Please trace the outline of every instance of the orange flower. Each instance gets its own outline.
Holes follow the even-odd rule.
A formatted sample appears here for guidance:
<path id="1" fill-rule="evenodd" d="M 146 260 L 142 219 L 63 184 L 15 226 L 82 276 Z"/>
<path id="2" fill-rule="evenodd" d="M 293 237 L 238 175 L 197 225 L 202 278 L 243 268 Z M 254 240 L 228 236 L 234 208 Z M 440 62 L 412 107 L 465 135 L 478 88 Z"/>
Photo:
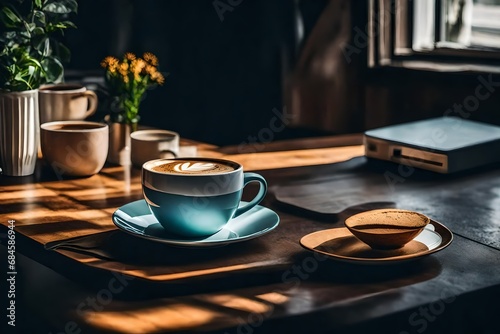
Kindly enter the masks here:
<path id="1" fill-rule="evenodd" d="M 137 122 L 140 102 L 146 90 L 157 85 L 161 85 L 165 82 L 165 78 L 158 70 L 158 60 L 156 56 L 149 52 L 143 53 L 143 59 L 130 52 L 126 52 L 121 60 L 111 56 L 106 57 L 101 61 L 101 66 L 106 69 L 105 79 L 111 95 L 117 101 L 123 118 L 128 123 Z"/>
<path id="2" fill-rule="evenodd" d="M 101 62 L 101 66 L 109 71 L 113 73 L 116 72 L 119 62 L 120 61 L 116 58 L 111 56 L 108 56 L 104 58 L 105 59 Z"/>
<path id="3" fill-rule="evenodd" d="M 126 54 L 125 52 L 124 58 L 127 60 L 132 61 L 136 59 L 136 55 L 134 53 L 128 52 Z"/>
<path id="4" fill-rule="evenodd" d="M 143 54 L 144 61 L 145 60 L 152 65 L 156 67 L 157 65 L 158 67 L 158 61 L 157 57 L 153 54 L 149 52 L 147 52 Z"/>

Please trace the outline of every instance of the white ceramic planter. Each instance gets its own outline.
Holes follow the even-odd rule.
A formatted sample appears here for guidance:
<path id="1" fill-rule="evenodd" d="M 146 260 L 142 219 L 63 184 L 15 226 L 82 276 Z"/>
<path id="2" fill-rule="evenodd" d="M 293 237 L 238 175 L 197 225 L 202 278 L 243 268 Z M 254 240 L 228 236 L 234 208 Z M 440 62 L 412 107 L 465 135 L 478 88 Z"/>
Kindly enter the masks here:
<path id="1" fill-rule="evenodd" d="M 28 91 L 0 93 L 0 166 L 3 175 L 14 176 L 21 176 L 30 175 L 34 173 L 37 158 L 40 136 L 38 96 L 38 90 L 32 90 Z"/>

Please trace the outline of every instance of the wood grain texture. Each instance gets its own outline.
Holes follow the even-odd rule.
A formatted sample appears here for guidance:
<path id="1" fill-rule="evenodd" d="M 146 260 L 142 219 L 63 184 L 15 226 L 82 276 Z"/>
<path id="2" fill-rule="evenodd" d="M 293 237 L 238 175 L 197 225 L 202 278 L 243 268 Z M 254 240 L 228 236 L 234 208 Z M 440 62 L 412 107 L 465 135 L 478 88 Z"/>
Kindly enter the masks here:
<path id="1" fill-rule="evenodd" d="M 342 215 L 319 217 L 278 205 L 271 191 L 262 204 L 278 212 L 281 220 L 280 226 L 268 235 L 242 244 L 197 253 L 193 250 L 170 248 L 139 241 L 115 229 L 110 218 L 113 211 L 123 204 L 142 198 L 139 169 L 107 166 L 98 174 L 88 178 L 59 180 L 41 163 L 33 178 L 16 179 L 0 177 L 1 191 L 0 222 L 3 233 L 9 219 L 14 219 L 19 265 L 22 275 L 18 275 L 19 305 L 28 305 L 35 315 L 50 324 L 50 330 L 63 331 L 66 324 L 72 321 L 85 332 L 219 332 L 237 333 L 245 330 L 260 333 L 316 333 L 334 331 L 338 333 L 396 333 L 418 329 L 407 320 L 420 308 L 443 304 L 446 310 L 426 325 L 429 333 L 497 332 L 498 326 L 492 309 L 484 305 L 500 298 L 500 251 L 460 236 L 445 250 L 417 261 L 395 266 L 360 266 L 327 260 L 300 248 L 299 237 L 315 231 L 341 226 Z M 273 149 L 274 155 L 264 152 L 251 155 L 229 154 L 230 149 L 198 150 L 208 155 L 240 158 L 247 168 L 269 164 L 279 168 L 259 170 L 273 188 L 292 180 L 305 182 L 332 171 L 332 159 L 357 154 L 359 147 L 313 149 L 313 155 L 282 143 L 282 150 Z M 67 250 L 49 251 L 42 246 L 48 242 L 83 236 L 94 236 L 87 245 L 92 252 Z M 132 274 L 151 275 L 157 282 L 115 274 L 120 271 Z M 119 247 L 106 249 L 106 239 L 117 238 Z M 91 306 L 88 297 L 105 302 Z M 288 167 L 281 162 L 287 160 L 293 167 Z M 259 271 L 249 270 L 245 265 L 255 267 Z M 99 253 L 114 259 L 99 258 Z M 112 298 L 107 298 L 106 291 L 111 291 Z M 170 284 L 176 280 L 185 284 Z M 236 259 L 247 259 L 242 263 Z"/>
<path id="2" fill-rule="evenodd" d="M 136 167 L 107 165 L 98 174 L 85 178 L 72 178 L 60 180 L 41 159 L 33 183 L 16 184 L 14 179 L 7 180 L 15 184 L 3 186 L 0 195 L 3 205 L 0 211 L 0 221 L 5 225 L 11 220 L 15 220 L 17 232 L 43 245 L 53 244 L 64 240 L 88 237 L 82 241 L 87 249 L 100 249 L 96 253 L 88 250 L 86 256 L 63 249 L 57 251 L 74 260 L 96 268 L 120 272 L 151 281 L 179 281 L 179 283 L 196 278 L 211 282 L 230 273 L 258 272 L 262 273 L 280 270 L 291 263 L 290 256 L 301 251 L 297 243 L 291 242 L 300 239 L 302 231 L 289 230 L 288 240 L 281 238 L 281 226 L 276 232 L 245 244 L 244 248 L 233 246 L 223 250 L 207 250 L 208 258 L 202 263 L 194 260 L 201 251 L 189 252 L 136 239 L 120 232 L 109 236 L 107 232 L 117 230 L 111 219 L 112 213 L 120 206 L 142 198 L 140 170 Z M 270 170 L 279 168 L 326 164 L 346 160 L 363 153 L 361 145 L 334 147 L 329 146 L 339 143 L 344 145 L 359 141 L 359 136 L 354 138 L 323 138 L 303 141 L 301 146 L 295 141 L 281 143 L 282 151 L 276 151 L 277 143 L 269 145 L 272 152 L 262 152 L 238 155 L 236 148 L 227 147 L 222 149 L 206 144 L 197 144 L 198 156 L 222 158 L 240 162 L 246 170 Z M 162 255 L 150 257 L 148 264 L 141 261 L 149 255 L 136 249 L 132 253 L 128 247 L 129 243 L 136 243 L 136 247 L 148 249 Z M 239 255 L 228 259 L 217 255 L 229 250 Z M 166 259 L 172 253 L 184 260 L 172 262 Z M 296 147 L 311 147 L 316 145 L 322 148 L 290 149 Z M 272 244 L 278 247 L 268 248 L 265 244 Z"/>

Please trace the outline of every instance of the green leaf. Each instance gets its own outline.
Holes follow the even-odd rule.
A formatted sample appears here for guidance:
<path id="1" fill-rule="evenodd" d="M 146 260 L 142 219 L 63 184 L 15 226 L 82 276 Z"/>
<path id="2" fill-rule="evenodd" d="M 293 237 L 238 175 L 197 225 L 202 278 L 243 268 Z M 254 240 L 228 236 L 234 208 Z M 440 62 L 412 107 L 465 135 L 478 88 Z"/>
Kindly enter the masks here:
<path id="1" fill-rule="evenodd" d="M 61 23 L 65 25 L 68 28 L 74 28 L 76 29 L 77 27 L 73 22 L 67 21 L 62 21 Z"/>
<path id="2" fill-rule="evenodd" d="M 44 12 L 38 10 L 34 10 L 33 13 L 33 23 L 34 23 L 39 26 L 44 26 L 46 23 L 46 17 Z"/>
<path id="3" fill-rule="evenodd" d="M 46 42 L 48 39 L 48 37 L 44 36 L 36 43 L 34 45 L 35 50 L 39 51 L 42 55 L 45 47 Z"/>
<path id="4" fill-rule="evenodd" d="M 45 70 L 45 77 L 46 83 L 56 83 L 61 82 L 63 78 L 64 70 L 62 63 L 56 58 L 52 57 L 49 57 L 44 59 L 41 63 L 42 66 Z"/>
<path id="5" fill-rule="evenodd" d="M 77 0 L 66 0 L 67 4 L 67 7 L 70 8 L 73 13 L 77 13 L 78 11 L 78 4 Z"/>
<path id="6" fill-rule="evenodd" d="M 9 8 L 4 6 L 0 12 L 0 21 L 3 22 L 6 27 L 10 28 L 14 28 L 21 24 L 22 22 L 21 18 L 13 11 Z"/>
<path id="7" fill-rule="evenodd" d="M 17 34 L 17 32 L 15 31 L 7 31 L 9 32 L 5 32 L 4 35 L 5 40 L 11 40 L 15 38 L 16 38 Z M 2 41 L 4 40 L 2 37 Z"/>
<path id="8" fill-rule="evenodd" d="M 34 1 L 35 3 L 36 8 L 41 8 L 42 6 L 42 0 L 36 0 Z"/>
<path id="9" fill-rule="evenodd" d="M 27 21 L 23 21 L 24 30 L 20 31 L 20 33 L 22 36 L 26 36 L 29 40 L 31 37 L 31 31 L 36 27 L 35 24 L 26 22 Z"/>
<path id="10" fill-rule="evenodd" d="M 30 66 L 33 66 L 39 69 L 40 70 L 42 70 L 42 65 L 37 59 L 27 56 L 25 59 L 26 62 L 30 64 Z"/>
<path id="11" fill-rule="evenodd" d="M 29 43 L 28 42 L 31 37 L 31 34 L 27 31 L 21 31 L 20 30 L 19 35 L 21 39 L 25 39 L 27 40 L 23 42 L 25 43 Z"/>
<path id="12" fill-rule="evenodd" d="M 32 58 L 28 55 L 21 49 L 16 49 L 14 52 L 14 56 L 18 58 L 15 59 L 15 64 L 9 67 L 10 77 L 5 85 L 11 90 L 17 91 L 30 89 L 37 88 L 40 83 L 40 76 L 41 66 L 39 62 Z"/>
<path id="13" fill-rule="evenodd" d="M 40 27 L 36 27 L 32 32 L 33 35 L 38 36 L 36 35 L 40 36 L 45 34 L 45 33 L 44 29 Z"/>
<path id="14" fill-rule="evenodd" d="M 48 0 L 43 7 L 43 10 L 47 12 L 58 14 L 65 14 L 76 13 L 78 8 L 78 6 L 76 0 L 58 0 L 56 1 L 52 0 Z"/>
<path id="15" fill-rule="evenodd" d="M 29 76 L 29 69 L 27 69 L 21 72 L 17 72 L 14 78 L 14 80 L 19 81 L 24 81 L 24 78 L 27 76 Z"/>
<path id="16" fill-rule="evenodd" d="M 51 53 L 50 40 L 49 38 L 45 38 L 44 42 L 43 43 L 43 47 L 42 56 L 45 57 L 50 56 L 52 52 Z"/>
<path id="17" fill-rule="evenodd" d="M 30 33 L 37 27 L 35 23 L 29 23 L 27 24 L 24 25 L 28 28 L 27 29 Z"/>
<path id="18" fill-rule="evenodd" d="M 70 60 L 71 53 L 69 49 L 64 45 L 61 43 L 57 43 L 56 50 L 56 52 L 55 52 L 59 57 L 63 63 L 68 63 Z"/>
<path id="19" fill-rule="evenodd" d="M 59 23 L 48 24 L 47 27 L 47 29 L 48 31 L 63 30 L 67 28 L 68 28 L 63 22 L 59 22 Z"/>

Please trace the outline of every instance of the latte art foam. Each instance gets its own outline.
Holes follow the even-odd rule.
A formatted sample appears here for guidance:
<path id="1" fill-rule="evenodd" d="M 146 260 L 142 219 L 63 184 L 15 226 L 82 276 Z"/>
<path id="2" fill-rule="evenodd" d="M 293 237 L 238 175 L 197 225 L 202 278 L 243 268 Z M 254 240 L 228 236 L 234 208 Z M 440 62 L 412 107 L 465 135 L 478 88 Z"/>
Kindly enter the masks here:
<path id="1" fill-rule="evenodd" d="M 181 161 L 174 161 L 153 167 L 152 170 L 157 172 L 179 174 L 199 175 L 204 174 L 212 174 L 228 172 L 235 170 L 235 167 L 229 165 L 214 161 L 193 161 L 183 160 Z"/>

